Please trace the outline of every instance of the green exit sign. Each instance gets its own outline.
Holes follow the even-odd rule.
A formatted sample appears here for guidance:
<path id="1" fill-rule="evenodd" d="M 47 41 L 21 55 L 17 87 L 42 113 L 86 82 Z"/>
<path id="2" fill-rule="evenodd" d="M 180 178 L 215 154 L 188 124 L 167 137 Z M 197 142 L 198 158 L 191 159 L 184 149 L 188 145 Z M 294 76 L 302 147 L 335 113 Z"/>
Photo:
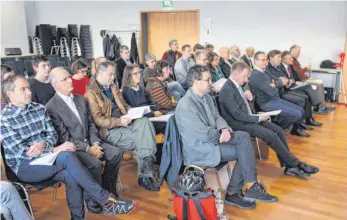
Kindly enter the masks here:
<path id="1" fill-rule="evenodd" d="M 171 0 L 162 0 L 162 4 L 163 8 L 172 8 L 173 6 L 173 1 Z"/>

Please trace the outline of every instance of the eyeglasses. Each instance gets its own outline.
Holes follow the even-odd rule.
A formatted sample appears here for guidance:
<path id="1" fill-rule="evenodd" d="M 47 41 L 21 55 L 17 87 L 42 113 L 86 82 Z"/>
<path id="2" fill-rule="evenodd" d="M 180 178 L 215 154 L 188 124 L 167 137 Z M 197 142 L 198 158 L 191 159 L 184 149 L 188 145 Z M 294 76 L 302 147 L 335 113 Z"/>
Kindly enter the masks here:
<path id="1" fill-rule="evenodd" d="M 263 62 L 268 61 L 270 60 L 266 59 L 258 59 L 258 60 Z"/>
<path id="2" fill-rule="evenodd" d="M 212 79 L 210 78 L 206 79 L 201 79 L 201 81 L 212 82 Z"/>
<path id="3" fill-rule="evenodd" d="M 86 69 L 80 69 L 79 71 L 83 73 L 88 73 L 89 72 L 89 68 L 84 68 Z"/>
<path id="4" fill-rule="evenodd" d="M 131 74 L 136 75 L 140 75 L 142 73 L 140 72 L 134 72 Z"/>

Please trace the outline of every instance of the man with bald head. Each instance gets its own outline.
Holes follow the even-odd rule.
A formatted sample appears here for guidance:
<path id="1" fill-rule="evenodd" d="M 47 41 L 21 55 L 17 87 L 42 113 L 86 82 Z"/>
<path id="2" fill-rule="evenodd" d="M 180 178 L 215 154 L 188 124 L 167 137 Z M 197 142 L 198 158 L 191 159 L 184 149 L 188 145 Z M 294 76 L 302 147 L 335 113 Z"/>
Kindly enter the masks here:
<path id="1" fill-rule="evenodd" d="M 227 79 L 230 75 L 231 73 L 231 69 L 232 61 L 228 58 L 230 57 L 230 53 L 229 48 L 225 47 L 221 47 L 219 51 L 220 56 L 220 60 L 219 64 L 224 75 Z"/>
<path id="2" fill-rule="evenodd" d="M 241 52 L 240 49 L 237 45 L 232 45 L 230 48 L 231 59 L 232 63 L 239 61 L 240 61 Z"/>
<path id="3" fill-rule="evenodd" d="M 254 55 L 255 51 L 254 47 L 250 46 L 249 45 L 246 49 L 245 54 L 241 57 L 242 61 L 243 59 L 245 63 L 252 69 L 254 68 L 253 64 L 252 59 Z"/>
<path id="4" fill-rule="evenodd" d="M 122 157 L 122 153 L 120 149 L 108 143 L 102 141 L 99 136 L 99 132 L 94 123 L 89 112 L 88 106 L 82 96 L 72 94 L 73 86 L 70 74 L 63 67 L 57 67 L 50 72 L 49 80 L 56 92 L 50 101 L 46 105 L 47 111 L 51 118 L 54 127 L 58 135 L 58 144 L 68 141 L 73 143 L 76 147 L 77 155 L 81 162 L 88 170 L 95 180 L 105 189 L 117 195 L 116 192 L 116 185 L 120 164 Z M 100 213 L 102 210 L 100 205 L 91 199 L 89 195 L 85 194 L 84 196 L 88 211 L 95 213 Z M 106 161 L 103 174 L 102 173 L 102 161 Z"/>

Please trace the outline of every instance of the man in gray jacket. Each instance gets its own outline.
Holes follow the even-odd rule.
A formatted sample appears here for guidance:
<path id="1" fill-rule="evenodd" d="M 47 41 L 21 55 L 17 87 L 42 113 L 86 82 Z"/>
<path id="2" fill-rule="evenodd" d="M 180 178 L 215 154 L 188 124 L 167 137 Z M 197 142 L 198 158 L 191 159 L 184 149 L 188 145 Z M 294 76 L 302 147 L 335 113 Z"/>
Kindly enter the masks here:
<path id="1" fill-rule="evenodd" d="M 189 87 L 187 81 L 187 75 L 190 68 L 196 64 L 191 56 L 192 53 L 191 48 L 191 46 L 187 44 L 182 47 L 182 55 L 176 62 L 174 68 L 174 73 L 176 77 L 176 79 L 182 86 L 186 91 Z"/>
<path id="2" fill-rule="evenodd" d="M 255 200 L 263 202 L 277 202 L 278 198 L 267 193 L 262 184 L 257 181 L 257 174 L 254 150 L 249 136 L 246 132 L 238 131 L 233 132 L 224 119 L 219 114 L 209 93 L 211 89 L 212 80 L 209 67 L 198 65 L 191 68 L 188 73 L 188 81 L 191 87 L 183 98 L 179 102 L 176 108 L 175 114 L 178 130 L 182 138 L 183 150 L 183 159 L 185 165 L 195 165 L 203 167 L 215 167 L 222 162 L 237 160 L 231 178 L 225 200 L 227 204 L 234 205 L 243 209 L 247 209 L 256 208 Z M 245 184 L 246 190 L 245 194 L 242 193 L 242 189 Z"/>

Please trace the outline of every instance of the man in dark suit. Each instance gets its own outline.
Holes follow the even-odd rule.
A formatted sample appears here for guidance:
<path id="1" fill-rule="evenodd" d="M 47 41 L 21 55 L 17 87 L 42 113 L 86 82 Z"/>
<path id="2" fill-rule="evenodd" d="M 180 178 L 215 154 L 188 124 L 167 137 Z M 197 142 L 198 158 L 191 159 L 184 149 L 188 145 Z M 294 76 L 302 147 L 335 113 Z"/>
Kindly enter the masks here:
<path id="1" fill-rule="evenodd" d="M 289 79 L 287 85 L 283 86 L 280 90 L 280 97 L 285 100 L 291 102 L 300 106 L 305 110 L 304 115 L 306 122 L 300 125 L 305 129 L 312 130 L 314 129 L 307 125 L 318 126 L 322 126 L 322 123 L 316 122 L 312 116 L 312 103 L 309 95 L 313 95 L 313 99 L 316 98 L 314 91 L 310 85 L 308 85 L 299 89 L 293 90 L 289 89 L 295 86 L 294 74 L 288 75 L 285 70 L 283 70 L 284 66 L 281 63 L 282 59 L 281 56 L 281 52 L 278 50 L 271 50 L 268 54 L 269 63 L 267 67 L 265 72 L 276 78 L 285 77 Z"/>
<path id="2" fill-rule="evenodd" d="M 252 136 L 261 138 L 275 151 L 280 162 L 281 167 L 285 167 L 284 173 L 287 175 L 294 175 L 303 178 L 307 178 L 310 174 L 318 172 L 318 168 L 301 162 L 289 151 L 289 147 L 286 140 L 285 135 L 282 128 L 270 122 L 268 122 L 269 116 L 252 116 L 253 111 L 248 102 L 249 100 L 253 99 L 253 95 L 249 90 L 243 91 L 242 87 L 247 83 L 250 72 L 250 68 L 243 62 L 237 62 L 232 65 L 232 73 L 231 75 L 222 88 L 219 96 L 221 112 L 222 117 L 225 119 L 230 127 L 235 130 L 239 130 L 247 132 Z"/>
<path id="3" fill-rule="evenodd" d="M 252 70 L 254 67 L 252 60 L 253 54 L 254 56 L 255 51 L 254 47 L 250 46 L 249 45 L 246 49 L 246 52 L 245 53 L 241 58 Z"/>
<path id="4" fill-rule="evenodd" d="M 130 57 L 130 51 L 128 46 L 124 45 L 123 44 L 120 48 L 120 58 L 115 62 L 116 64 L 116 73 L 118 82 L 116 83 L 120 89 L 122 85 L 122 84 L 124 68 L 128 65 L 130 64 L 134 64 L 135 63 L 133 59 L 133 58 Z"/>
<path id="5" fill-rule="evenodd" d="M 303 82 L 300 82 L 300 78 L 297 73 L 293 70 L 292 66 L 293 62 L 293 59 L 289 51 L 284 51 L 282 54 L 282 63 L 280 67 L 281 69 L 291 81 L 293 85 L 293 86 Z M 309 97 L 310 101 L 314 107 L 314 109 L 313 113 L 318 114 L 325 114 L 329 113 L 327 108 L 324 104 L 319 97 L 317 90 L 313 90 L 312 86 L 309 83 L 307 86 L 302 88 L 301 90 Z"/>
<path id="6" fill-rule="evenodd" d="M 221 47 L 219 53 L 220 57 L 220 61 L 219 64 L 224 75 L 227 79 L 230 76 L 231 70 L 232 61 L 229 59 L 230 55 L 230 52 L 228 47 Z"/>
<path id="7" fill-rule="evenodd" d="M 76 147 L 77 156 L 93 177 L 104 189 L 116 194 L 116 185 L 120 164 L 122 157 L 122 153 L 120 149 L 107 143 L 101 141 L 99 137 L 99 133 L 89 113 L 88 107 L 83 97 L 78 95 L 72 95 L 73 87 L 70 74 L 63 68 L 56 68 L 52 70 L 50 77 L 50 81 L 56 92 L 56 93 L 46 105 L 47 111 L 51 118 L 56 131 L 58 134 L 58 144 L 68 141 L 72 142 Z M 90 195 L 85 195 L 85 198 L 88 210 L 94 213 L 98 213 L 101 212 L 101 207 L 88 196 Z M 106 161 L 103 174 L 102 173 L 102 160 Z"/>
<path id="8" fill-rule="evenodd" d="M 279 89 L 288 83 L 288 79 L 284 77 L 280 77 L 277 79 L 264 72 L 268 63 L 267 58 L 265 53 L 260 51 L 255 54 L 254 58 L 255 66 L 249 79 L 249 84 L 253 93 L 256 97 L 255 101 L 259 106 L 261 110 L 265 111 L 282 110 L 279 116 L 279 123 L 283 129 L 288 129 L 292 124 L 291 134 L 300 136 L 309 137 L 310 135 L 306 133 L 302 130 L 300 125 L 303 121 L 303 115 L 304 111 L 301 107 L 289 102 L 284 100 L 279 97 Z"/>

